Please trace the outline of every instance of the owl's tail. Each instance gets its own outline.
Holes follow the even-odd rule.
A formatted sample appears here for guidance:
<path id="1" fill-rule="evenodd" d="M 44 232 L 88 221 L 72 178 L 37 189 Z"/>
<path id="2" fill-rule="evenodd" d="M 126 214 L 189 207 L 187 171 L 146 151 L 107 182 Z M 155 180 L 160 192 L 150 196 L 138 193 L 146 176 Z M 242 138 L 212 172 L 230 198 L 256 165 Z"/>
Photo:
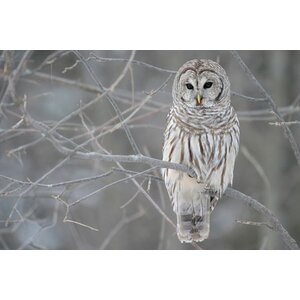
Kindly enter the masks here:
<path id="1" fill-rule="evenodd" d="M 209 234 L 210 222 L 210 198 L 205 195 L 195 203 L 192 203 L 191 209 L 185 210 L 179 209 L 177 212 L 177 234 L 180 241 L 188 243 L 195 242 L 200 242 L 208 238 Z"/>

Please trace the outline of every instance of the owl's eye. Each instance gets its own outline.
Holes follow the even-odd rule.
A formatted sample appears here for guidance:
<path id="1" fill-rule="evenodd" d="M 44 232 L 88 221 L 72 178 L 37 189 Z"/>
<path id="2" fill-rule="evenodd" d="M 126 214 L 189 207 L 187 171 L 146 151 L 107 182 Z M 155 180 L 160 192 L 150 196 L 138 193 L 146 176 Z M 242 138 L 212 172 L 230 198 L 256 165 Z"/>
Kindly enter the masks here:
<path id="1" fill-rule="evenodd" d="M 193 85 L 189 83 L 186 84 L 187 89 L 191 90 L 194 89 Z"/>
<path id="2" fill-rule="evenodd" d="M 213 83 L 211 82 L 206 82 L 203 87 L 205 88 L 203 89 L 207 89 L 211 87 Z"/>

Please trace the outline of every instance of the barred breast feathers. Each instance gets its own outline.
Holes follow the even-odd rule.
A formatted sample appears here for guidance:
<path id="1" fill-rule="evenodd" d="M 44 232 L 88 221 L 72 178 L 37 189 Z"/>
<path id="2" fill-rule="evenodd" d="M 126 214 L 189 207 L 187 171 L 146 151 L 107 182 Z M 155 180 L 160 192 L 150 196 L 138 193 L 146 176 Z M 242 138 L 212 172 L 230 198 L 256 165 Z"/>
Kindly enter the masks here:
<path id="1" fill-rule="evenodd" d="M 239 149 L 239 123 L 235 111 L 231 105 L 225 112 L 221 112 L 212 117 L 209 112 L 205 112 L 196 116 L 193 114 L 189 115 L 185 114 L 183 119 L 181 114 L 173 107 L 170 112 L 167 118 L 167 127 L 165 133 L 165 139 L 163 159 L 168 161 L 187 165 L 193 168 L 197 175 L 197 181 L 205 184 L 212 188 L 217 190 L 219 194 L 223 193 L 229 184 L 232 184 L 234 163 Z M 182 176 L 182 172 L 172 170 L 171 172 L 167 169 L 164 174 L 165 179 L 167 184 L 169 182 L 170 188 L 175 188 L 171 185 Z M 167 178 L 169 174 L 173 178 Z"/>
<path id="2" fill-rule="evenodd" d="M 221 133 L 225 132 L 235 126 L 239 127 L 239 122 L 236 113 L 234 109 L 231 105 L 227 105 L 226 109 L 218 107 L 211 109 L 207 109 L 195 110 L 191 109 L 187 110 L 177 106 L 172 106 L 167 118 L 167 122 L 174 122 L 184 130 L 192 131 L 197 134 L 205 133 L 210 131 L 214 133 Z"/>

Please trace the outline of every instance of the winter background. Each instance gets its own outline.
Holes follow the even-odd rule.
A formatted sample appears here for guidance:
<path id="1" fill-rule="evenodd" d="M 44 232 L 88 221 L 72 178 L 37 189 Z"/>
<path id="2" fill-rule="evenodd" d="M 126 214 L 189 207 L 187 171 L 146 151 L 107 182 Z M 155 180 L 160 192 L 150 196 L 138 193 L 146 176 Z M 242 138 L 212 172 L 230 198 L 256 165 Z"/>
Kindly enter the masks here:
<path id="1" fill-rule="evenodd" d="M 88 153 L 104 153 L 129 155 L 134 153 L 112 105 L 105 97 L 99 97 L 102 91 L 92 77 L 91 71 L 104 88 L 113 88 L 109 95 L 118 106 L 142 154 L 161 160 L 163 136 L 168 111 L 172 101 L 171 90 L 175 71 L 186 61 L 195 58 L 205 58 L 218 61 L 226 71 L 231 81 L 232 103 L 238 113 L 241 125 L 241 147 L 236 163 L 233 187 L 257 200 L 272 211 L 294 239 L 300 242 L 300 203 L 299 166 L 290 144 L 266 100 L 255 83 L 243 70 L 235 57 L 228 51 L 120 51 L 79 51 L 89 65 L 90 71 L 73 51 L 2 51 L 0 62 L 0 223 L 0 249 L 196 249 L 193 245 L 179 243 L 174 228 L 168 221 L 166 217 L 176 222 L 164 185 L 158 178 L 161 172 L 158 168 L 147 173 L 154 176 L 139 176 L 133 177 L 150 196 L 150 201 L 128 177 L 134 175 L 130 171 L 140 172 L 151 168 L 145 164 L 105 162 Z M 209 239 L 199 244 L 204 249 L 287 249 L 283 242 L 264 217 L 240 201 L 224 197 L 218 204 L 211 217 L 211 230 Z M 241 57 L 274 101 L 299 145 L 300 51 L 238 51 Z M 83 143 L 87 159 L 62 151 Z"/>

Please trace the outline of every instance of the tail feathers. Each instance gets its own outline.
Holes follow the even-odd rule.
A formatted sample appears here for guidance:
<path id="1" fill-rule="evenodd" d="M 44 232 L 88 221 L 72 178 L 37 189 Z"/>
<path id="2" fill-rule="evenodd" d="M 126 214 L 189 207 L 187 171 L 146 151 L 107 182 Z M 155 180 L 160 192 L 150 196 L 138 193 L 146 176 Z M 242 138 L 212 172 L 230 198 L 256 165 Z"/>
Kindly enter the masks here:
<path id="1" fill-rule="evenodd" d="M 186 210 L 181 210 L 177 211 L 177 233 L 178 237 L 181 242 L 189 243 L 194 242 L 201 242 L 208 238 L 209 232 L 210 214 L 211 212 L 210 197 L 204 197 L 196 204 L 192 205 L 192 209 Z"/>
<path id="2" fill-rule="evenodd" d="M 208 238 L 209 234 L 210 212 L 208 211 L 202 215 L 186 214 L 188 215 L 177 215 L 177 234 L 180 241 L 183 242 L 190 243 L 194 241 L 196 242 L 200 242 Z"/>

